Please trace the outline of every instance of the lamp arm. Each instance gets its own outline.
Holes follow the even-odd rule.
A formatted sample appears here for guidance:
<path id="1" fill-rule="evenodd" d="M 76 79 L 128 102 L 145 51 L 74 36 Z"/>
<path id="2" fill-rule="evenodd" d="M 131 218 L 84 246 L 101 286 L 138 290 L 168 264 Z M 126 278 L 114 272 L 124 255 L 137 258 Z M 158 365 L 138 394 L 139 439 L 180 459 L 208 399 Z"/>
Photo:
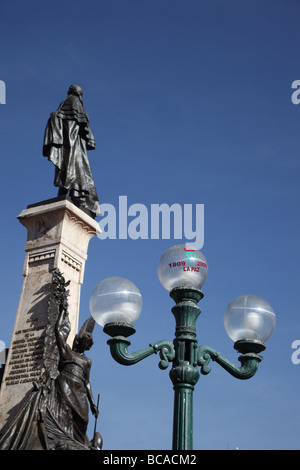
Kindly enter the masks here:
<path id="1" fill-rule="evenodd" d="M 109 339 L 107 343 L 110 347 L 110 351 L 112 356 L 115 361 L 123 365 L 127 365 L 127 366 L 135 364 L 149 356 L 158 352 L 160 353 L 160 357 L 161 359 L 158 365 L 161 369 L 165 369 L 168 367 L 169 363 L 173 361 L 175 354 L 174 346 L 172 342 L 166 340 L 162 340 L 148 346 L 133 353 L 128 353 L 127 347 L 131 344 L 129 340 L 122 336 L 117 336 Z"/>
<path id="2" fill-rule="evenodd" d="M 210 347 L 205 345 L 202 345 L 197 348 L 197 363 L 201 368 L 201 372 L 205 375 L 209 373 L 211 369 L 209 365 L 210 360 L 217 362 L 223 368 L 233 376 L 236 378 L 243 380 L 248 379 L 255 375 L 258 369 L 258 365 L 262 358 L 258 355 L 254 353 L 243 354 L 238 358 L 241 363 L 240 368 L 225 358 L 218 352 Z"/>

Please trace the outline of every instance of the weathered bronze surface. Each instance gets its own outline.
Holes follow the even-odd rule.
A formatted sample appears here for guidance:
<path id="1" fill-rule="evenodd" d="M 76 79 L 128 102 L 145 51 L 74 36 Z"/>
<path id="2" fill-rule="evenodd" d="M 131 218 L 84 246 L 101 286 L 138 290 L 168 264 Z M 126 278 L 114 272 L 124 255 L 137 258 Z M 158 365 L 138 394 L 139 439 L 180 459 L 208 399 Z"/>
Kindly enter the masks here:
<path id="1" fill-rule="evenodd" d="M 89 118 L 86 112 L 82 99 L 83 93 L 81 87 L 75 85 L 71 85 L 68 91 L 68 95 L 62 102 L 57 110 L 52 112 L 46 126 L 44 138 L 43 153 L 55 166 L 55 172 L 54 185 L 59 188 L 58 196 L 69 193 L 72 200 L 76 205 L 89 211 L 93 217 L 100 215 L 100 206 L 92 172 L 87 154 L 87 150 L 91 150 L 95 149 L 95 140 L 89 125 Z"/>
<path id="2" fill-rule="evenodd" d="M 58 270 L 54 270 L 52 282 L 50 287 L 48 311 L 48 323 L 45 333 L 44 362 L 44 370 L 39 380 L 34 383 L 34 388 L 21 404 L 18 412 L 12 422 L 2 430 L 0 437 L 0 450 L 83 450 L 98 449 L 102 447 L 102 437 L 97 431 L 90 442 L 87 436 L 87 431 L 89 412 L 89 405 L 93 414 L 97 417 L 99 412 L 94 401 L 89 378 L 91 366 L 91 360 L 83 353 L 93 345 L 92 333 L 95 323 L 91 317 L 86 321 L 75 338 L 72 349 L 66 342 L 70 331 L 70 324 L 68 316 L 68 292 L 66 288 L 69 284 Z"/>

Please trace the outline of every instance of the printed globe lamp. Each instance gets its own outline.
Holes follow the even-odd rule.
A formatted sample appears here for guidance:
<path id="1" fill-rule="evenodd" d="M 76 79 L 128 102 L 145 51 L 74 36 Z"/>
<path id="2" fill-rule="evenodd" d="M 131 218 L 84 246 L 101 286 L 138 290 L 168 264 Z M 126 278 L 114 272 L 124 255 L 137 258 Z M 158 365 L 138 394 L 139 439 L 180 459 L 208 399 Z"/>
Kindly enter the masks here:
<path id="1" fill-rule="evenodd" d="M 198 250 L 189 247 L 184 244 L 173 246 L 163 253 L 158 264 L 158 276 L 161 283 L 166 290 L 170 292 L 174 289 L 179 288 L 184 288 L 200 290 L 206 280 L 208 272 L 208 266 L 205 256 Z"/>

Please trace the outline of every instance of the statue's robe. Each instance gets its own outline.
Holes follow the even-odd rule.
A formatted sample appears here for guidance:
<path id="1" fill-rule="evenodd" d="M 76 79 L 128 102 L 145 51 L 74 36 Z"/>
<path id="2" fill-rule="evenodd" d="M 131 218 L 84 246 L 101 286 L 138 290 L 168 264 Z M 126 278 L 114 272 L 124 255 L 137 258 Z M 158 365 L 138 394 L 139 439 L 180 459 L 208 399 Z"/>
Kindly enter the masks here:
<path id="1" fill-rule="evenodd" d="M 42 389 L 33 390 L 19 409 L 16 415 L 9 424 L 1 431 L 0 440 L 0 450 L 47 450 L 48 447 L 44 424 L 41 420 L 39 410 L 41 399 Z"/>

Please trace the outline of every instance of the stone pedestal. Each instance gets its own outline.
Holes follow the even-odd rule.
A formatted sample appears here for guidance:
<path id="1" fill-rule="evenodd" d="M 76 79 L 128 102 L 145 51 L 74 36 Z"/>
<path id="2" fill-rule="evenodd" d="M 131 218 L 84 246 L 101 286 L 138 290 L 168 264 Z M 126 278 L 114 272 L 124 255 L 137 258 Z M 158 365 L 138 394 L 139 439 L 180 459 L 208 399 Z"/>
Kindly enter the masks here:
<path id="1" fill-rule="evenodd" d="M 16 414 L 23 399 L 33 386 L 33 382 L 40 377 L 42 370 L 42 361 L 45 329 L 47 325 L 47 313 L 49 293 L 53 269 L 58 268 L 64 276 L 66 280 L 70 280 L 69 291 L 69 317 L 71 325 L 71 330 L 68 341 L 71 346 L 78 327 L 80 291 L 83 278 L 89 240 L 101 231 L 98 223 L 86 213 L 74 205 L 67 196 L 28 206 L 18 217 L 19 221 L 27 228 L 28 234 L 25 248 L 26 252 L 23 273 L 24 279 L 18 309 L 0 392 L 0 429 Z"/>

